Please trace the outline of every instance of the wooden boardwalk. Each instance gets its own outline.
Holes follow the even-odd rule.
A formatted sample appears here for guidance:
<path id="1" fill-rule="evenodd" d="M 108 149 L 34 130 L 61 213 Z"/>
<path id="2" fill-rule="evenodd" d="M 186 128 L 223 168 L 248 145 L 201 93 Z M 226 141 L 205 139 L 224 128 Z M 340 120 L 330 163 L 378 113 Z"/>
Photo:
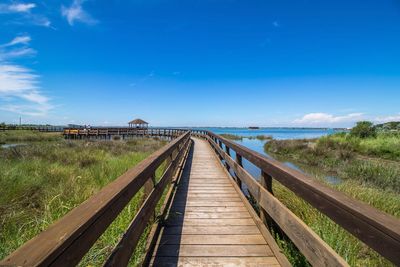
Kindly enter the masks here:
<path id="1" fill-rule="evenodd" d="M 160 235 L 152 258 L 151 265 L 158 266 L 180 266 L 184 265 L 199 266 L 234 266 L 280 266 L 270 247 L 264 238 L 243 201 L 233 182 L 221 165 L 208 142 L 194 137 L 194 145 L 187 161 L 167 219 Z"/>
<path id="2" fill-rule="evenodd" d="M 134 197 L 141 192 L 145 193 L 142 204 L 116 245 L 108 255 L 103 267 L 128 266 L 132 256 L 139 243 L 146 235 L 147 226 L 152 225 L 147 237 L 146 250 L 142 266 L 171 266 L 291 266 L 286 257 L 279 248 L 267 227 L 271 224 L 289 244 L 293 243 L 312 266 L 349 266 L 347 262 L 316 233 L 274 195 L 273 181 L 277 181 L 326 216 L 395 265 L 400 267 L 400 224 L 398 219 L 331 188 L 306 175 L 239 144 L 209 131 L 201 130 L 152 129 L 137 136 L 167 136 L 171 141 L 126 172 L 22 246 L 0 261 L 0 266 L 76 266 Z M 257 180 L 243 166 L 243 160 L 247 160 L 260 170 L 260 176 Z M 259 215 L 255 212 L 249 201 L 243 194 L 240 187 L 246 188 L 252 196 L 252 203 L 258 207 Z M 108 129 L 107 135 L 126 134 L 120 130 Z M 159 179 L 155 179 L 157 170 L 161 167 L 164 171 Z M 94 134 L 99 137 L 102 133 L 84 133 L 88 135 Z M 157 206 L 159 216 L 154 220 Z"/>

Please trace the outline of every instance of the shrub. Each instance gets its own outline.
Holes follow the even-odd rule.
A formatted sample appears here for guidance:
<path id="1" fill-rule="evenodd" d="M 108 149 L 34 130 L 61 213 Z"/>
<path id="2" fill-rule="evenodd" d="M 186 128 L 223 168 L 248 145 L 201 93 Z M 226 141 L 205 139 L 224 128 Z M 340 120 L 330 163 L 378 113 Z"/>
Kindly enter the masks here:
<path id="1" fill-rule="evenodd" d="M 350 135 L 355 137 L 364 138 L 372 137 L 376 137 L 376 129 L 373 124 L 372 122 L 366 121 L 359 121 L 361 122 L 357 122 L 357 125 L 351 129 Z"/>
<path id="2" fill-rule="evenodd" d="M 117 135 L 113 135 L 115 136 L 112 136 L 112 140 L 117 141 L 121 140 L 121 136 Z"/>

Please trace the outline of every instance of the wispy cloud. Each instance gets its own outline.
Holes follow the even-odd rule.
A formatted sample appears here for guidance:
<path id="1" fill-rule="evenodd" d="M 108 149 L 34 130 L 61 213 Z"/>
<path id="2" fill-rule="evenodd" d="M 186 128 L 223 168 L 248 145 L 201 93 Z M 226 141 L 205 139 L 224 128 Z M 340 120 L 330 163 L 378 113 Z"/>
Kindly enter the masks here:
<path id="1" fill-rule="evenodd" d="M 0 13 L 25 13 L 29 12 L 34 8 L 36 7 L 36 4 L 32 3 L 11 3 L 9 4 L 0 4 Z"/>
<path id="2" fill-rule="evenodd" d="M 1 47 L 6 47 L 15 45 L 20 44 L 27 44 L 31 41 L 31 37 L 27 35 L 22 35 L 24 36 L 18 36 L 14 38 L 14 39 L 9 42 L 5 44 L 0 46 Z"/>
<path id="3" fill-rule="evenodd" d="M 51 21 L 47 17 L 42 14 L 40 14 L 33 12 L 33 9 L 37 10 L 37 5 L 34 3 L 22 3 L 10 2 L 7 4 L 0 4 L 0 14 L 17 14 L 7 23 L 14 24 L 28 24 L 51 28 Z"/>
<path id="4" fill-rule="evenodd" d="M 33 56 L 37 54 L 36 50 L 26 47 L 22 47 L 24 48 L 20 48 L 9 50 L 5 52 L 0 53 L 0 60 L 7 60 L 16 58 L 20 57 L 29 56 Z"/>
<path id="5" fill-rule="evenodd" d="M 272 24 L 274 27 L 280 27 L 280 25 L 278 21 L 273 21 Z"/>
<path id="6" fill-rule="evenodd" d="M 34 56 L 37 52 L 33 49 L 27 46 L 31 40 L 31 37 L 27 35 L 21 35 L 23 36 L 18 36 L 9 42 L 0 46 L 0 61 L 3 61 L 26 56 Z"/>
<path id="7" fill-rule="evenodd" d="M 310 113 L 305 115 L 301 118 L 294 120 L 293 123 L 307 126 L 308 125 L 331 125 L 343 123 L 353 123 L 357 121 L 361 120 L 365 117 L 363 113 L 352 113 L 344 115 L 338 116 L 332 115 L 334 114 L 322 113 Z"/>
<path id="8" fill-rule="evenodd" d="M 49 28 L 53 28 L 53 29 L 55 28 L 51 26 L 51 22 L 46 16 L 40 15 L 34 15 L 32 14 L 29 18 L 30 23 L 34 24 L 33 25 L 45 27 Z"/>
<path id="9" fill-rule="evenodd" d="M 89 13 L 84 10 L 82 5 L 86 1 L 84 0 L 73 0 L 72 4 L 68 7 L 62 6 L 61 10 L 62 16 L 64 16 L 67 20 L 70 25 L 73 26 L 75 22 L 79 22 L 84 23 L 89 25 L 93 25 L 98 23 L 98 21 L 92 17 Z"/>
<path id="10" fill-rule="evenodd" d="M 0 109 L 11 112 L 16 113 L 33 116 L 43 116 L 54 107 L 50 103 L 50 99 L 42 93 L 39 83 L 39 76 L 31 69 L 16 63 L 10 63 L 10 60 L 29 55 L 33 55 L 36 51 L 27 46 L 31 40 L 29 36 L 26 35 L 17 37 L 4 45 L 1 45 L 2 49 L 0 51 L 0 97 L 4 102 Z M 24 46 L 16 49 L 15 46 Z"/>
<path id="11" fill-rule="evenodd" d="M 152 71 L 144 76 L 136 82 L 133 82 L 128 85 L 131 87 L 135 87 L 145 82 L 150 79 L 152 79 L 155 75 L 155 73 L 153 69 Z M 180 73 L 180 72 L 178 73 L 174 73 L 174 75 L 179 75 Z"/>

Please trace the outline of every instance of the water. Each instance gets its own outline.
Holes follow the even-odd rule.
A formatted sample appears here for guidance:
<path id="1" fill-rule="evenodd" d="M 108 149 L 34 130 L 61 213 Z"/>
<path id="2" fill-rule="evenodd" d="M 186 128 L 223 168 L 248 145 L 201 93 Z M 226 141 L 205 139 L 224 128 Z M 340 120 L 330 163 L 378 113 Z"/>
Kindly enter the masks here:
<path id="1" fill-rule="evenodd" d="M 16 144 L 4 144 L 0 145 L 2 147 L 0 148 L 5 148 L 5 149 L 19 146 L 24 145 L 26 144 L 18 143 L 14 143 Z"/>
<path id="2" fill-rule="evenodd" d="M 247 137 L 254 137 L 258 135 L 267 135 L 279 140 L 296 139 L 308 139 L 317 138 L 342 131 L 344 130 L 330 129 L 304 129 L 282 128 L 262 128 L 253 130 L 245 128 L 200 128 L 211 131 L 217 134 L 231 134 L 245 137 L 241 140 L 236 140 L 234 141 L 253 150 L 269 158 L 273 157 L 264 151 L 264 144 L 269 140 L 248 139 Z M 243 159 L 243 166 L 251 175 L 257 179 L 261 176 L 260 169 L 247 160 Z M 310 174 L 312 172 L 306 168 L 289 161 L 285 161 L 283 164 L 304 174 Z M 325 181 L 331 184 L 336 185 L 341 183 L 340 177 L 328 175 L 321 175 L 324 177 Z M 231 157 L 235 157 L 235 153 L 231 153 Z M 315 170 L 311 171 L 315 174 Z"/>
<path id="3" fill-rule="evenodd" d="M 227 128 L 212 127 L 208 128 L 200 128 L 205 129 L 213 132 L 217 134 L 223 134 L 221 133 L 229 134 L 233 134 L 247 137 L 261 135 L 266 135 L 271 136 L 275 139 L 279 140 L 288 139 L 300 139 L 304 138 L 308 139 L 313 138 L 317 138 L 325 135 L 332 134 L 343 130 L 331 129 L 327 129 L 295 128 L 264 128 L 256 129 L 252 130 L 247 128 Z"/>

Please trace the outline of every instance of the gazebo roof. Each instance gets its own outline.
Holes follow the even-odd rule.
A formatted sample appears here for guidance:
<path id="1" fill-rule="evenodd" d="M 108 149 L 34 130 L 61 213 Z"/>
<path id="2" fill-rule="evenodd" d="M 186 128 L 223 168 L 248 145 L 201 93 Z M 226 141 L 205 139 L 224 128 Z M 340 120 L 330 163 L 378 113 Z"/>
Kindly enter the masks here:
<path id="1" fill-rule="evenodd" d="M 147 122 L 141 119 L 135 119 L 131 121 L 127 124 L 149 124 Z"/>

